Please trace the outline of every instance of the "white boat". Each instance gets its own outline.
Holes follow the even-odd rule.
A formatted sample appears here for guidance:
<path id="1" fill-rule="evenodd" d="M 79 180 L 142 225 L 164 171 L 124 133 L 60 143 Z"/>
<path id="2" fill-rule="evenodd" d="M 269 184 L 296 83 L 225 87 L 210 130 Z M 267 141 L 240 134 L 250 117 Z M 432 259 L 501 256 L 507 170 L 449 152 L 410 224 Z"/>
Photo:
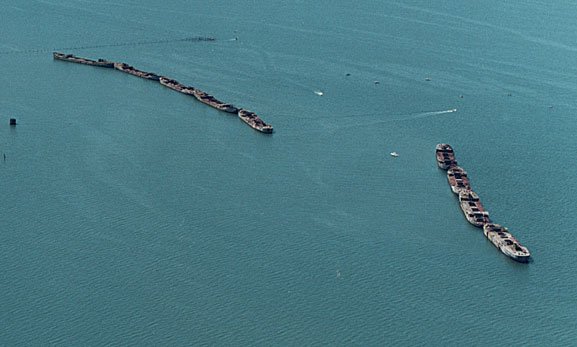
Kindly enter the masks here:
<path id="1" fill-rule="evenodd" d="M 394 157 L 398 157 L 400 155 L 396 152 L 391 152 L 390 155 Z"/>

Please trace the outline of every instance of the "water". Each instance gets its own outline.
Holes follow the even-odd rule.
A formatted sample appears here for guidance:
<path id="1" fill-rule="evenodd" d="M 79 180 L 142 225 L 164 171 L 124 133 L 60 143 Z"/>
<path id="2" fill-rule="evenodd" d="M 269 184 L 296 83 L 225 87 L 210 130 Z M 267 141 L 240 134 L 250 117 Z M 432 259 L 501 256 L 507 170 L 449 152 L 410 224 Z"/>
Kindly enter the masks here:
<path id="1" fill-rule="evenodd" d="M 573 4 L 567 1 L 506 4 L 494 1 L 466 4 L 460 1 L 294 2 L 289 4 L 243 1 L 210 4 L 177 0 L 162 4 L 152 1 L 99 2 L 46 0 L 2 6 L 0 48 L 4 79 L 0 87 L 0 147 L 7 160 L 0 163 L 2 294 L 0 340 L 2 345 L 359 345 L 575 345 L 577 341 L 577 285 L 573 257 L 577 239 L 573 231 L 577 173 L 574 64 L 577 53 Z M 520 265 L 504 257 L 462 215 L 441 171 L 434 164 L 434 146 L 441 141 L 451 143 L 493 219 L 506 226 L 533 252 L 534 263 Z M 118 72 L 51 60 L 54 47 L 87 57 L 124 61 L 142 69 L 163 74 L 205 90 L 226 101 L 256 112 L 277 129 L 273 137 L 257 133 L 233 116 L 225 115 L 153 83 Z M 145 42 L 213 35 L 217 42 Z M 9 116 L 19 119 L 17 128 L 8 127 Z"/>

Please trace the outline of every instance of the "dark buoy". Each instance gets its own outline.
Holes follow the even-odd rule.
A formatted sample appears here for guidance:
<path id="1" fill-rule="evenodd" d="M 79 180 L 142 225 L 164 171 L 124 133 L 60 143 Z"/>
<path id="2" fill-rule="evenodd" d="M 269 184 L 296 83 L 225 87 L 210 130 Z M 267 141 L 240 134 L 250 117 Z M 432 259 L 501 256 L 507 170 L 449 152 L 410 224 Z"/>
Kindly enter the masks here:
<path id="1" fill-rule="evenodd" d="M 10 118 L 9 124 L 12 126 L 14 126 L 18 123 L 16 123 L 16 119 L 14 118 Z"/>

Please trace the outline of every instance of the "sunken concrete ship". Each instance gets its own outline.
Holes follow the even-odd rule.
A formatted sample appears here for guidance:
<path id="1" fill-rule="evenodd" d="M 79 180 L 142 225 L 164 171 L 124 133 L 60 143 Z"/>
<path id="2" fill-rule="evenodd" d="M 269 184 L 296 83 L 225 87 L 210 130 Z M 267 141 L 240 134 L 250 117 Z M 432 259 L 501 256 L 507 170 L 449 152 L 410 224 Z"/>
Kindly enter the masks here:
<path id="1" fill-rule="evenodd" d="M 160 84 L 173 90 L 190 96 L 194 96 L 195 91 L 194 87 L 187 86 L 173 79 L 171 79 L 167 77 L 161 76 L 159 80 Z"/>
<path id="2" fill-rule="evenodd" d="M 513 259 L 520 262 L 529 262 L 530 258 L 530 253 L 528 249 L 520 244 L 506 228 L 492 222 L 479 197 L 472 189 L 467 173 L 462 167 L 458 166 L 453 148 L 447 144 L 441 143 L 436 146 L 436 159 L 438 167 L 447 171 L 447 179 L 452 192 L 458 195 L 459 205 L 467 221 L 476 227 L 483 228 L 484 235 L 504 254 Z"/>
<path id="3" fill-rule="evenodd" d="M 472 224 L 477 227 L 481 227 L 482 228 L 485 223 L 490 223 L 489 214 L 484 208 L 477 194 L 470 190 L 463 190 L 459 192 L 459 200 L 460 206 L 468 222 Z"/>
<path id="4" fill-rule="evenodd" d="M 225 112 L 234 114 L 238 114 L 239 109 L 233 105 L 223 102 L 217 99 L 213 96 L 199 89 L 194 89 L 193 95 L 197 100 L 207 105 L 217 109 Z"/>
<path id="5" fill-rule="evenodd" d="M 513 259 L 520 262 L 528 262 L 531 256 L 529 251 L 526 247 L 522 246 L 518 240 L 508 231 L 508 229 L 498 224 L 488 223 L 483 226 L 484 233 L 488 240 L 504 254 Z"/>
<path id="6" fill-rule="evenodd" d="M 123 72 L 142 78 L 155 81 L 159 81 L 160 77 L 160 76 L 154 73 L 147 72 L 143 71 L 137 69 L 132 66 L 125 63 L 114 63 L 113 67 L 117 70 Z"/>
<path id="7" fill-rule="evenodd" d="M 273 133 L 273 127 L 267 124 L 257 115 L 253 112 L 243 109 L 238 110 L 238 116 L 248 125 L 254 129 L 261 132 L 269 134 Z"/>
<path id="8" fill-rule="evenodd" d="M 78 57 L 74 55 L 57 52 L 53 52 L 53 59 L 88 65 L 110 68 L 141 78 L 159 82 L 162 85 L 173 90 L 187 95 L 192 96 L 202 103 L 224 112 L 237 115 L 242 121 L 252 128 L 260 132 L 268 134 L 273 133 L 273 127 L 269 124 L 265 123 L 260 117 L 253 112 L 239 108 L 231 104 L 223 102 L 212 95 L 194 87 L 184 85 L 177 81 L 168 77 L 159 75 L 155 73 L 140 70 L 126 63 L 118 62 L 114 62 L 102 59 L 94 60 Z M 215 39 L 204 39 L 207 41 L 212 41 Z"/>
<path id="9" fill-rule="evenodd" d="M 438 167 L 444 170 L 447 170 L 453 166 L 457 166 L 458 164 L 456 160 L 453 148 L 448 144 L 441 143 L 436 146 L 436 156 Z"/>
<path id="10" fill-rule="evenodd" d="M 58 52 L 53 52 L 53 57 L 55 60 L 59 60 L 88 65 L 107 68 L 114 68 L 114 62 L 109 61 L 102 59 L 95 60 L 79 57 L 71 54 L 67 54 Z"/>
<path id="11" fill-rule="evenodd" d="M 467 174 L 467 173 L 462 167 L 454 166 L 447 170 L 447 176 L 449 184 L 453 193 L 458 194 L 463 190 L 470 190 L 471 188 Z"/>

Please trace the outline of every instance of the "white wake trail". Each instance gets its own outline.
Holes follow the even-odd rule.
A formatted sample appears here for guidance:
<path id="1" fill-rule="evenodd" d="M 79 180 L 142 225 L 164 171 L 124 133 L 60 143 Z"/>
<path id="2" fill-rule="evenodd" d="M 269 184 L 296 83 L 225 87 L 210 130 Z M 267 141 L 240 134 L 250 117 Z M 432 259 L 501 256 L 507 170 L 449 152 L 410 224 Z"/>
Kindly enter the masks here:
<path id="1" fill-rule="evenodd" d="M 439 111 L 433 111 L 418 113 L 406 115 L 398 116 L 393 119 L 394 120 L 409 120 L 423 118 L 440 115 L 457 112 L 456 108 L 452 109 Z"/>

